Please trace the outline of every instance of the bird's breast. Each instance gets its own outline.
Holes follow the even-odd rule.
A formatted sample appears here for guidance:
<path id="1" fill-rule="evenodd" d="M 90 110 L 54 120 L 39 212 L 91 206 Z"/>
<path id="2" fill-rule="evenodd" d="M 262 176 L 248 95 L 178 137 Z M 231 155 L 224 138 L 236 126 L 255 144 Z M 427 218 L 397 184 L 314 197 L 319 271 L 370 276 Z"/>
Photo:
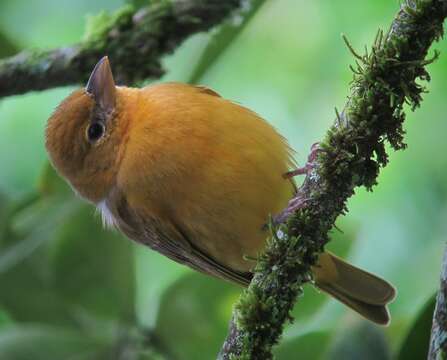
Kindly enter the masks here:
<path id="1" fill-rule="evenodd" d="M 178 225 L 198 249 L 227 266 L 240 271 L 248 271 L 254 264 L 244 259 L 244 255 L 254 257 L 263 249 L 266 236 L 263 226 L 268 220 L 270 214 L 276 214 L 286 205 L 294 190 L 293 185 L 282 177 L 292 163 L 291 151 L 286 142 L 271 125 L 254 113 L 214 94 L 187 85 L 154 85 L 140 94 L 141 105 L 130 127 L 129 141 L 118 178 L 118 185 L 132 207 L 141 209 L 140 213 L 150 214 Z"/>

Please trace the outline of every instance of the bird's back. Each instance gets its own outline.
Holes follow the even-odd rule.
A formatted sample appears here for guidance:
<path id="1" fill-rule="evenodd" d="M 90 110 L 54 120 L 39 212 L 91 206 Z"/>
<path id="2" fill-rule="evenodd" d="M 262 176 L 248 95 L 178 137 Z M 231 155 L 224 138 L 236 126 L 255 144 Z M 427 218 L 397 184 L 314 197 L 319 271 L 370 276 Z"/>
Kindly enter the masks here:
<path id="1" fill-rule="evenodd" d="M 285 139 L 278 134 L 274 128 L 252 111 L 222 98 L 209 89 L 174 83 L 152 86 L 141 90 L 138 96 L 137 112 L 133 118 L 126 153 L 133 157 L 125 156 L 118 181 L 125 189 L 132 207 L 152 214 L 147 214 L 175 224 L 188 239 L 203 252 L 231 269 L 242 271 L 248 271 L 254 264 L 243 259 L 244 255 L 255 256 L 262 249 L 267 234 L 263 228 L 270 214 L 278 213 L 287 203 L 293 193 L 293 185 L 282 177 L 292 164 L 291 151 Z M 126 173 L 134 173 L 137 167 L 139 176 L 126 179 Z"/>

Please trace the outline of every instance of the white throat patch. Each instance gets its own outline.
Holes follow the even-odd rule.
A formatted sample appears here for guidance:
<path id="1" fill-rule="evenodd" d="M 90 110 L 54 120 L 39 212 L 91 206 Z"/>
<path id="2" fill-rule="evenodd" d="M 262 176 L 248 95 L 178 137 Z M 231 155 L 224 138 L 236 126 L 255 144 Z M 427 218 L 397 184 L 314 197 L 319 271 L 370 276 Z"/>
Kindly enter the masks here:
<path id="1" fill-rule="evenodd" d="M 106 200 L 103 200 L 96 204 L 97 210 L 99 212 L 100 212 L 102 220 L 103 226 L 107 228 L 113 228 L 117 227 L 117 223 L 116 220 L 108 207 L 107 208 Z"/>

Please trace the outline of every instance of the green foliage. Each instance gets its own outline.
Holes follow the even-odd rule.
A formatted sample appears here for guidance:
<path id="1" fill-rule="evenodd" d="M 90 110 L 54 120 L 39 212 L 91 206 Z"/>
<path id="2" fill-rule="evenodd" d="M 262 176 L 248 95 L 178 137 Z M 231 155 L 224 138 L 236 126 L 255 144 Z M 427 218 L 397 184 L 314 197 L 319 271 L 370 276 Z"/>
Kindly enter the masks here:
<path id="1" fill-rule="evenodd" d="M 88 15 L 86 21 L 86 27 L 83 41 L 89 42 L 93 42 L 100 41 L 107 37 L 108 32 L 114 27 L 120 28 L 121 26 L 125 26 L 131 19 L 135 11 L 134 6 L 128 5 L 121 8 L 113 13 L 103 11 L 96 15 Z"/>
<path id="2" fill-rule="evenodd" d="M 390 360 L 391 356 L 389 346 L 385 337 L 383 329 L 375 325 L 365 322 L 367 321 L 362 321 L 353 324 L 351 323 L 346 325 L 344 330 L 337 334 L 327 354 L 327 359 L 333 359 L 354 360 L 358 359 L 367 360 Z"/>
<path id="3" fill-rule="evenodd" d="M 443 35 L 443 23 L 446 13 L 442 3 L 435 1 L 404 2 L 386 37 L 379 30 L 370 52 L 360 57 L 347 42 L 352 54 L 361 62 L 354 72 L 354 79 L 351 85 L 351 93 L 342 116 L 337 113 L 338 120 L 329 130 L 312 164 L 312 172 L 296 196 L 294 201 L 306 201 L 306 205 L 292 214 L 285 225 L 271 226 L 271 237 L 265 253 L 259 257 L 253 280 L 236 305 L 237 340 L 231 351 L 243 358 L 272 359 L 271 349 L 277 343 L 297 297 L 303 293 L 302 285 L 312 280 L 312 268 L 329 239 L 328 234 L 338 216 L 346 213 L 346 202 L 354 193 L 354 187 L 365 186 L 369 191 L 376 183 L 380 168 L 389 162 L 383 141 L 388 141 L 394 150 L 406 148 L 403 140 L 404 102 L 408 103 L 413 110 L 420 105 L 423 88 L 416 81 L 431 80 L 425 68 L 434 59 L 426 60 L 428 48 Z"/>
<path id="4" fill-rule="evenodd" d="M 100 339 L 90 336 L 88 337 L 77 331 L 58 327 L 38 325 L 20 325 L 0 328 L 0 358 L 4 359 L 19 360 L 26 360 L 33 359 L 37 360 L 60 359 L 77 358 L 75 359 L 86 360 L 97 358 L 105 348 L 104 342 Z"/>
<path id="5" fill-rule="evenodd" d="M 323 359 L 328 345 L 331 338 L 331 333 L 329 332 L 311 332 L 298 337 L 292 340 L 286 341 L 277 348 L 274 353 L 277 360 L 302 359 L 307 359 L 318 360 Z M 328 358 L 331 359 L 338 359 L 336 358 Z"/>
<path id="6" fill-rule="evenodd" d="M 195 273 L 141 246 L 137 246 L 113 231 L 103 229 L 93 207 L 77 199 L 46 162 L 42 135 L 46 118 L 71 89 L 62 89 L 1 100 L 0 109 L 0 359 L 16 360 L 103 359 L 210 359 L 215 357 L 226 334 L 232 306 L 242 290 Z M 440 42 L 441 57 L 428 67 L 433 78 L 423 106 L 406 124 L 408 151 L 397 154 L 390 153 L 391 165 L 379 176 L 380 183 L 373 196 L 361 189 L 348 203 L 351 212 L 337 224 L 343 233 L 333 230 L 328 248 L 335 253 L 390 280 L 398 288 L 398 297 L 391 307 L 392 323 L 382 331 L 359 324 L 356 315 L 308 285 L 291 314 L 296 322 L 286 326 L 284 335 L 275 351 L 276 358 L 282 360 L 299 358 L 329 360 L 351 354 L 363 359 L 371 350 L 387 359 L 392 350 L 402 359 L 424 352 L 430 324 L 430 308 L 425 306 L 427 294 L 432 294 L 438 285 L 440 256 L 445 240 L 445 217 L 447 213 L 447 157 L 438 155 L 447 153 L 447 124 L 441 115 L 446 113 L 447 69 L 446 44 Z M 396 3 L 383 0 L 374 2 L 301 2 L 287 0 L 265 2 L 250 19 L 229 30 L 222 30 L 212 42 L 204 35 L 194 37 L 169 59 L 169 70 L 184 69 L 169 80 L 188 79 L 197 70 L 196 80 L 258 112 L 284 134 L 296 150 L 299 163 L 304 163 L 310 145 L 321 138 L 331 122 L 334 104 L 342 104 L 352 75 L 346 65 L 353 60 L 338 34 L 346 33 L 354 49 L 372 43 L 375 30 L 388 24 L 396 9 Z M 104 0 L 93 3 L 68 2 L 63 5 L 72 16 L 62 24 L 50 16 L 55 2 L 44 0 L 39 2 L 39 13 L 25 0 L 0 2 L 0 25 L 10 44 L 34 47 L 66 45 L 80 40 L 83 34 L 85 13 L 120 6 Z M 90 33 L 106 31 L 106 20 Z M 152 2 L 135 0 L 131 2 L 136 8 Z M 9 47 L 0 38 L 0 52 Z M 409 63 L 408 70 L 417 71 L 418 65 Z M 356 184 L 369 178 L 370 171 L 365 178 L 354 178 Z M 377 340 L 374 344 L 363 339 L 368 336 Z"/>
<path id="7" fill-rule="evenodd" d="M 265 0 L 254 0 L 249 3 L 247 11 L 247 9 L 237 16 L 241 17 L 236 21 L 236 19 L 232 22 L 228 22 L 222 25 L 210 39 L 199 60 L 195 66 L 188 83 L 196 83 L 203 77 L 205 73 L 219 58 L 225 51 L 235 40 L 240 33 L 241 33 L 265 2 Z"/>
<path id="8" fill-rule="evenodd" d="M 13 323 L 13 320 L 12 320 L 7 312 L 1 309 L 0 310 L 0 328 L 4 327 L 5 326 Z"/>
<path id="9" fill-rule="evenodd" d="M 156 331 L 164 345 L 173 353 L 175 358 L 180 360 L 197 359 L 211 359 L 216 356 L 216 351 L 222 343 L 228 326 L 232 306 L 238 297 L 240 290 L 236 286 L 199 274 L 193 273 L 185 276 L 170 285 L 162 297 L 156 327 Z M 191 338 L 195 339 L 192 343 Z"/>
<path id="10" fill-rule="evenodd" d="M 433 315 L 436 303 L 436 294 L 434 294 L 426 303 L 415 318 L 415 320 L 408 333 L 404 341 L 396 358 L 399 360 L 403 360 L 412 358 L 417 359 L 422 359 L 426 357 L 429 351 L 430 337 L 433 320 Z"/>
<path id="11" fill-rule="evenodd" d="M 134 268 L 131 244 L 116 233 L 110 234 L 103 230 L 95 217 L 91 208 L 83 206 L 71 215 L 70 220 L 57 232 L 54 246 L 49 255 L 50 271 L 54 288 L 67 304 L 76 307 L 80 307 L 94 316 L 125 320 L 134 321 L 134 309 L 135 291 Z"/>
<path id="12" fill-rule="evenodd" d="M 87 207 L 79 200 L 74 198 L 70 189 L 54 172 L 50 167 L 46 166 L 40 185 L 39 195 L 11 215 L 12 229 L 9 234 L 8 241 L 0 254 L 0 282 L 7 291 L 0 292 L 0 302 L 8 311 L 10 317 L 22 323 L 34 323 L 51 324 L 67 327 L 68 335 L 55 338 L 55 343 L 61 341 L 61 348 L 66 347 L 65 341 L 72 342 L 71 328 L 86 327 L 88 332 L 79 334 L 79 345 L 81 349 L 86 346 L 83 342 L 90 342 L 88 333 L 98 326 L 95 322 L 130 324 L 135 321 L 134 306 L 135 284 L 133 257 L 130 244 L 117 234 L 111 235 L 105 232 L 91 207 Z M 59 332 L 49 333 L 38 330 L 24 331 L 32 344 L 30 349 L 23 349 L 24 354 L 30 354 L 41 340 L 40 336 L 51 338 Z M 22 331 L 20 326 L 13 338 L 5 337 L 5 351 L 16 351 L 16 339 Z M 36 294 L 38 301 L 30 301 L 29 294 Z M 42 354 L 52 354 L 52 347 Z M 78 335 L 73 335 L 75 344 Z M 60 350 L 54 349 L 56 355 Z M 0 344 L 0 355 L 3 349 Z"/>
<path id="13" fill-rule="evenodd" d="M 0 58 L 1 58 L 13 55 L 18 52 L 18 48 L 4 33 L 0 31 Z"/>

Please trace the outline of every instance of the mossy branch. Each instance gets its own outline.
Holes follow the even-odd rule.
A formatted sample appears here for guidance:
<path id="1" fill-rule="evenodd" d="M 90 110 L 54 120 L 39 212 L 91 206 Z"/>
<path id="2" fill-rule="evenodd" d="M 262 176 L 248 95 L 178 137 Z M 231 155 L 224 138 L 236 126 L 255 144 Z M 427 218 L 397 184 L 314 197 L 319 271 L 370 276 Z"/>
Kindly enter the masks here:
<path id="1" fill-rule="evenodd" d="M 207 30 L 224 20 L 232 11 L 240 6 L 243 0 L 148 0 L 148 6 L 140 9 L 128 5 L 111 15 L 103 13 L 91 18 L 84 41 L 73 46 L 49 50 L 37 50 L 25 51 L 15 56 L 0 61 L 0 97 L 24 93 L 28 91 L 46 89 L 65 85 L 84 84 L 97 61 L 104 55 L 108 55 L 111 61 L 117 83 L 127 85 L 150 78 L 158 78 L 164 73 L 160 61 L 162 56 L 171 52 L 193 33 Z"/>
<path id="2" fill-rule="evenodd" d="M 447 14 L 447 0 L 408 0 L 403 3 L 388 32 L 379 31 L 370 51 L 363 55 L 357 54 L 350 44 L 346 41 L 356 60 L 357 66 L 353 69 L 354 77 L 351 87 L 351 94 L 342 113 L 336 112 L 336 120 L 308 164 L 309 171 L 302 186 L 280 218 L 286 220 L 281 224 L 272 224 L 272 229 L 266 252 L 260 256 L 252 282 L 235 306 L 228 336 L 219 355 L 220 359 L 271 359 L 273 346 L 279 341 L 285 322 L 292 320 L 291 311 L 298 297 L 303 291 L 302 285 L 312 280 L 311 268 L 329 240 L 328 234 L 338 216 L 347 213 L 346 201 L 354 194 L 355 187 L 364 186 L 370 190 L 376 184 L 380 168 L 388 164 L 388 157 L 385 147 L 386 141 L 395 150 L 405 149 L 403 123 L 405 119 L 404 104 L 408 104 L 412 110 L 419 106 L 425 89 L 415 81 L 430 79 L 425 67 L 437 57 L 437 53 L 430 59 L 426 60 L 428 50 L 433 42 L 443 35 L 443 22 Z"/>

